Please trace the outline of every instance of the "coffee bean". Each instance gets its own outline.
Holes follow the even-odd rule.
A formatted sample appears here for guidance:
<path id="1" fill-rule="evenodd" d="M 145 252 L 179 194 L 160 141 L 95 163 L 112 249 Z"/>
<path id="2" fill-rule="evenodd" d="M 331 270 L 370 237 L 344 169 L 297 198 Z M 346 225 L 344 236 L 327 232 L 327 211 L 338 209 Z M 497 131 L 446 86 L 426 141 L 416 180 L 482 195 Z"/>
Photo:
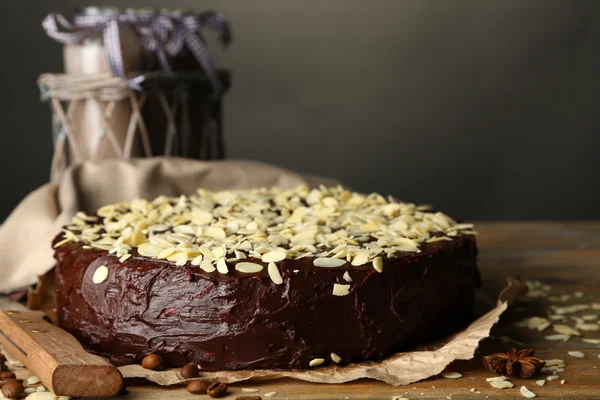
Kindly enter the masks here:
<path id="1" fill-rule="evenodd" d="M 193 364 L 188 364 L 181 368 L 180 372 L 181 376 L 185 379 L 189 379 L 196 378 L 199 376 L 199 371 L 197 365 Z"/>
<path id="2" fill-rule="evenodd" d="M 188 392 L 194 394 L 206 394 L 208 386 L 207 383 L 202 380 L 194 380 L 188 383 L 187 390 Z"/>
<path id="3" fill-rule="evenodd" d="M 236 398 L 236 400 L 261 400 L 263 399 L 259 396 L 244 396 Z"/>
<path id="4" fill-rule="evenodd" d="M 228 387 L 225 383 L 217 382 L 212 382 L 208 387 L 207 392 L 209 396 L 215 398 L 219 398 L 225 396 L 227 392 L 228 388 Z"/>
<path id="5" fill-rule="evenodd" d="M 22 384 L 17 381 L 11 381 L 2 386 L 1 392 L 4 397 L 10 399 L 19 399 L 24 393 L 24 388 Z"/>
<path id="6" fill-rule="evenodd" d="M 16 375 L 12 372 L 5 371 L 7 372 L 0 372 L 0 380 L 16 379 Z"/>
<path id="7" fill-rule="evenodd" d="M 161 368 L 162 364 L 162 360 L 160 356 L 155 354 L 150 354 L 143 359 L 141 364 L 143 368 L 151 370 L 157 370 Z"/>
<path id="8" fill-rule="evenodd" d="M 23 382 L 23 380 L 21 379 L 1 379 L 0 382 L 0 388 L 4 385 L 10 382 L 16 381 L 22 384 Z"/>

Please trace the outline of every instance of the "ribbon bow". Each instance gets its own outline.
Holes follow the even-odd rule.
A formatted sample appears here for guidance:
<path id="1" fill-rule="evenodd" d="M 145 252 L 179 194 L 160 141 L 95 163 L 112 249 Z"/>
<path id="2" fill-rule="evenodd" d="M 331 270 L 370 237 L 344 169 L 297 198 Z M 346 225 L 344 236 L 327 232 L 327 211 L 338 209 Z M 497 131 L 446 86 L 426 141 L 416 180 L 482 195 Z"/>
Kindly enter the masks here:
<path id="1" fill-rule="evenodd" d="M 222 14 L 211 11 L 195 15 L 185 15 L 178 17 L 170 16 L 163 14 L 154 14 L 143 16 L 137 16 L 132 14 L 98 15 L 77 15 L 73 26 L 61 14 L 51 13 L 43 20 L 42 25 L 48 35 L 56 41 L 66 44 L 75 44 L 96 36 L 102 32 L 106 52 L 110 67 L 115 75 L 126 80 L 132 89 L 141 90 L 140 84 L 144 79 L 143 75 L 127 80 L 124 68 L 120 40 L 119 27 L 123 24 L 131 24 L 142 37 L 145 50 L 156 53 L 163 69 L 168 72 L 172 72 L 167 55 L 174 56 L 180 53 L 184 45 L 189 49 L 202 67 L 212 86 L 215 96 L 219 97 L 223 89 L 218 77 L 216 68 L 201 35 L 201 31 L 204 27 L 213 29 L 218 32 L 220 40 L 225 47 L 231 42 L 231 32 L 230 25 Z"/>

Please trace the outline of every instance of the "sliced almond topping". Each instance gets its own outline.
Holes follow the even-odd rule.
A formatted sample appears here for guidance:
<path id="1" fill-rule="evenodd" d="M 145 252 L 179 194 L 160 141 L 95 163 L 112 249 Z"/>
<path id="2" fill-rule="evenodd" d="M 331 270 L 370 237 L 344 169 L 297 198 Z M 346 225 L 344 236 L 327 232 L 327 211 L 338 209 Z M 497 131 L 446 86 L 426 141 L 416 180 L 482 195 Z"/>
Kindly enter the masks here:
<path id="1" fill-rule="evenodd" d="M 327 267 L 331 268 L 335 267 L 339 267 L 347 263 L 346 262 L 346 261 L 342 259 L 328 258 L 316 258 L 313 262 L 314 265 L 318 267 Z"/>
<path id="2" fill-rule="evenodd" d="M 528 398 L 532 398 L 536 397 L 536 394 L 532 392 L 525 386 L 521 386 L 520 388 L 520 392 L 524 397 Z"/>
<path id="3" fill-rule="evenodd" d="M 360 266 L 366 264 L 369 260 L 369 258 L 368 253 L 358 253 L 352 260 L 351 265 L 356 266 Z"/>
<path id="4" fill-rule="evenodd" d="M 330 355 L 333 362 L 338 363 L 341 361 L 341 357 L 335 353 L 333 352 L 331 352 Z"/>
<path id="5" fill-rule="evenodd" d="M 240 272 L 245 273 L 256 273 L 262 271 L 264 267 L 261 265 L 256 263 L 248 262 L 240 262 L 235 265 L 235 269 Z"/>
<path id="6" fill-rule="evenodd" d="M 199 266 L 202 260 L 203 260 L 203 256 L 202 255 L 198 255 L 198 256 L 194 258 L 191 262 L 191 264 L 195 266 Z"/>
<path id="7" fill-rule="evenodd" d="M 212 226 L 210 226 L 203 230 L 205 231 L 204 232 L 205 236 L 212 237 L 218 239 L 225 239 L 227 236 L 225 231 L 223 228 Z"/>
<path id="8" fill-rule="evenodd" d="M 373 266 L 376 271 L 380 273 L 383 271 L 383 261 L 382 257 L 377 256 L 373 261 Z"/>
<path id="9" fill-rule="evenodd" d="M 138 253 L 143 256 L 151 258 L 157 258 L 158 255 L 161 250 L 162 252 L 162 248 L 154 244 L 152 244 L 147 242 L 142 244 L 137 248 Z"/>
<path id="10" fill-rule="evenodd" d="M 309 366 L 312 367 L 314 367 L 319 366 L 323 364 L 325 360 L 322 358 L 315 358 L 309 362 Z"/>
<path id="11" fill-rule="evenodd" d="M 263 395 L 268 398 L 275 397 L 278 393 L 279 392 L 271 391 L 273 392 L 268 392 Z"/>
<path id="12" fill-rule="evenodd" d="M 283 260 L 286 259 L 287 255 L 285 251 L 281 250 L 274 250 L 266 253 L 262 255 L 261 260 L 266 263 L 273 262 L 278 262 Z"/>
<path id="13" fill-rule="evenodd" d="M 560 378 L 560 376 L 556 375 L 551 375 L 546 378 L 547 381 L 552 381 L 559 380 Z"/>
<path id="14" fill-rule="evenodd" d="M 335 283 L 333 287 L 333 295 L 338 296 L 344 296 L 349 294 L 350 286 L 351 285 L 339 284 Z"/>
<path id="15" fill-rule="evenodd" d="M 199 265 L 200 268 L 204 271 L 208 273 L 214 272 L 216 269 L 213 265 L 211 261 L 207 260 L 202 260 Z"/>
<path id="16" fill-rule="evenodd" d="M 535 383 L 539 386 L 541 387 L 542 385 L 543 387 L 546 382 L 547 381 L 543 379 L 541 380 L 536 380 Z"/>
<path id="17" fill-rule="evenodd" d="M 224 258 L 219 258 L 217 262 L 217 271 L 221 273 L 221 274 L 225 274 L 229 273 L 227 264 Z"/>
<path id="18" fill-rule="evenodd" d="M 283 283 L 283 279 L 282 278 L 279 270 L 274 262 L 270 262 L 268 265 L 268 272 L 269 276 L 273 282 L 277 285 L 279 285 Z"/>
<path id="19" fill-rule="evenodd" d="M 162 259 L 166 259 L 176 251 L 175 247 L 171 247 L 163 250 L 158 253 L 157 258 Z"/>
<path id="20" fill-rule="evenodd" d="M 92 280 L 94 284 L 99 284 L 104 282 L 107 278 L 109 274 L 109 270 L 106 266 L 102 265 L 101 264 L 95 271 L 93 275 Z"/>
<path id="21" fill-rule="evenodd" d="M 348 271 L 346 271 L 343 276 L 343 279 L 347 282 L 351 282 L 353 281 Z"/>
<path id="22" fill-rule="evenodd" d="M 259 389 L 253 388 L 241 388 L 242 392 L 253 393 L 259 392 Z"/>

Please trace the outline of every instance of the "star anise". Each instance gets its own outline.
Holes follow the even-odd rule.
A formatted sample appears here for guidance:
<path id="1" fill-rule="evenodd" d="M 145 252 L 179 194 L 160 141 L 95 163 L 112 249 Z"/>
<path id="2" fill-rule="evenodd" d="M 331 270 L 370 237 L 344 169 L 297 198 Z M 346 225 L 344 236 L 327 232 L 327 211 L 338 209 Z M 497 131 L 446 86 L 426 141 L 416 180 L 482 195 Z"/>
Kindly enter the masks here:
<path id="1" fill-rule="evenodd" d="M 531 349 L 522 350 L 518 352 L 514 347 L 506 353 L 497 353 L 482 357 L 482 360 L 485 367 L 493 373 L 524 378 L 530 378 L 537 374 L 545 365 L 546 362 L 534 357 L 535 350 Z"/>

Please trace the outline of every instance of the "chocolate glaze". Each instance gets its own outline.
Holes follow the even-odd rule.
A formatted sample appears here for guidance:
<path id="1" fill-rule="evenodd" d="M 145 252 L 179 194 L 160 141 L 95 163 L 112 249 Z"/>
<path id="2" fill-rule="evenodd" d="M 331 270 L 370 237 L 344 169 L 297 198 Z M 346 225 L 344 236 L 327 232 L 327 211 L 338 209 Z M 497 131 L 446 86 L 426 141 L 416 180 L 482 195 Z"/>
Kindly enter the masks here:
<path id="1" fill-rule="evenodd" d="M 257 368 L 308 368 L 311 359 L 323 358 L 330 364 L 332 351 L 342 358 L 341 364 L 369 359 L 379 359 L 391 353 L 404 350 L 450 333 L 471 319 L 475 289 L 481 285 L 476 265 L 477 247 L 473 236 L 457 236 L 455 240 L 424 245 L 421 253 L 404 253 L 395 258 L 385 259 L 383 272 L 379 273 L 370 265 L 355 267 L 348 264 L 338 268 L 313 267 L 311 259 L 287 260 L 277 263 L 283 278 L 283 285 L 274 285 L 265 269 L 256 275 L 236 272 L 231 264 L 229 274 L 207 273 L 194 266 L 179 267 L 168 261 L 149 259 L 136 254 L 124 263 L 106 251 L 95 249 L 84 249 L 77 243 L 66 244 L 56 249 L 56 280 L 59 325 L 71 333 L 92 351 L 112 357 L 117 362 L 140 362 L 143 357 L 152 353 L 160 354 L 169 366 L 179 367 L 192 362 L 207 370 Z M 348 296 L 332 296 L 333 283 L 348 284 L 341 278 L 346 270 L 352 278 L 351 291 Z M 110 271 L 107 280 L 100 284 L 92 283 L 92 275 L 99 265 L 106 265 Z M 264 264 L 258 260 L 246 260 Z"/>

